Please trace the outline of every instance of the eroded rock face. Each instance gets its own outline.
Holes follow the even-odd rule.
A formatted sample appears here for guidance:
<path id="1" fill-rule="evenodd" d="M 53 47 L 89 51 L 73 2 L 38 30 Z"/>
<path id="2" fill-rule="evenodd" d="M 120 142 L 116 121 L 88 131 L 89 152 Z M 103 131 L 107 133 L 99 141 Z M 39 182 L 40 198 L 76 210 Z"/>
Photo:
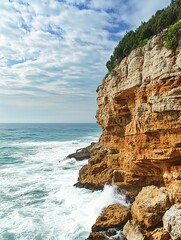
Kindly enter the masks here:
<path id="1" fill-rule="evenodd" d="M 164 175 L 163 175 L 165 183 L 169 192 L 171 193 L 173 197 L 173 201 L 176 203 L 181 203 L 181 166 L 172 166 L 169 170 L 165 171 Z"/>
<path id="2" fill-rule="evenodd" d="M 163 217 L 163 223 L 164 229 L 166 229 L 170 234 L 172 238 L 172 240 L 181 240 L 181 204 L 175 204 L 167 211 L 166 212 Z"/>
<path id="3" fill-rule="evenodd" d="M 181 163 L 181 50 L 181 45 L 174 54 L 164 47 L 160 36 L 154 36 L 145 47 L 133 50 L 129 56 L 123 59 L 121 63 L 117 66 L 103 82 L 98 93 L 97 104 L 98 102 L 97 121 L 101 126 L 103 131 L 98 144 L 91 153 L 91 158 L 87 165 L 80 170 L 79 183 L 83 186 L 101 187 L 106 183 L 114 183 L 124 189 L 129 193 L 134 195 L 140 190 L 142 186 L 153 185 L 164 185 L 167 180 L 167 187 L 174 182 L 172 178 L 169 182 L 165 177 L 167 173 L 172 173 L 172 168 L 177 167 L 176 174 L 179 174 Z"/>
<path id="4" fill-rule="evenodd" d="M 167 209 L 171 208 L 171 203 L 169 197 L 168 191 L 164 188 L 163 187 L 159 189 L 158 187 L 154 186 L 149 186 L 147 187 L 143 187 L 142 191 L 141 191 L 135 199 L 135 200 L 132 206 L 131 211 L 133 219 L 135 219 L 143 226 L 147 228 L 153 227 L 162 222 L 162 218 Z"/>
<path id="5" fill-rule="evenodd" d="M 97 219 L 95 224 L 92 227 L 92 231 L 96 232 L 106 230 L 110 228 L 117 227 L 121 228 L 128 220 L 131 216 L 131 214 L 129 208 L 125 206 L 118 204 L 111 204 L 113 205 L 109 205 L 101 214 Z"/>

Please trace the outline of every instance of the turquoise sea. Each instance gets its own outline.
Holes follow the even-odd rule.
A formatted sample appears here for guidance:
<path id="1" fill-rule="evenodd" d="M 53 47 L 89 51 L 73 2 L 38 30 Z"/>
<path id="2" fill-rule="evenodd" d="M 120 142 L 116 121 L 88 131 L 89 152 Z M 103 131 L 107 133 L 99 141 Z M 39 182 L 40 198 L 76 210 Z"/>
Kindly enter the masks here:
<path id="1" fill-rule="evenodd" d="M 90 190 L 74 188 L 73 185 L 77 181 L 79 169 L 88 161 L 77 161 L 74 159 L 66 159 L 66 156 L 78 149 L 89 145 L 92 141 L 97 142 L 102 130 L 95 124 L 0 124 L 0 240 L 83 240 L 88 236 L 92 225 L 103 208 L 111 203 L 120 202 L 124 202 L 124 197 L 117 194 L 114 187 L 108 186 L 102 191 L 91 192 Z"/>

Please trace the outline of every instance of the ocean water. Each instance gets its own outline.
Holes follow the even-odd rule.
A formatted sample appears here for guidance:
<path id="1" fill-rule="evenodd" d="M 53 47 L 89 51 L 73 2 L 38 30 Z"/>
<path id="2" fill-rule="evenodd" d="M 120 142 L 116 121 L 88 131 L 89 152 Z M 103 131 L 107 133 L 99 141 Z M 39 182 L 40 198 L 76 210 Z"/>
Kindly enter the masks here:
<path id="1" fill-rule="evenodd" d="M 74 159 L 66 159 L 66 156 L 78 149 L 86 146 L 94 141 L 98 141 L 101 131 L 99 127 L 95 124 L 0 124 L 0 240 L 84 240 L 88 236 L 93 224 L 103 208 L 112 203 L 121 203 L 125 204 L 125 197 L 117 193 L 115 186 L 105 186 L 104 190 L 93 192 L 89 190 L 76 188 L 72 186 L 77 180 L 79 170 L 88 160 L 78 161 Z"/>

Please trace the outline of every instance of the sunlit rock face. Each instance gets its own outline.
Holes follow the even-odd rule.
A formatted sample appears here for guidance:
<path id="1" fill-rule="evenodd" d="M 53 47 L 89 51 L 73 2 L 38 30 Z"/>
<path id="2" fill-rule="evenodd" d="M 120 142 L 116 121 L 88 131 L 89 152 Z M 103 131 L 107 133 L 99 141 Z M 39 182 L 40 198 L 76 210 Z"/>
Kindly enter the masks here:
<path id="1" fill-rule="evenodd" d="M 102 128 L 102 134 L 98 144 L 93 147 L 91 151 L 91 157 L 88 163 L 80 170 L 79 179 L 79 185 L 99 188 L 106 183 L 114 183 L 127 191 L 127 193 L 133 195 L 137 193 L 142 186 L 151 185 L 166 185 L 166 187 L 173 186 L 181 186 L 181 43 L 175 53 L 165 48 L 161 35 L 152 38 L 145 47 L 133 50 L 129 56 L 123 59 L 119 65 L 104 79 L 100 87 L 97 100 L 98 110 L 96 115 L 97 121 Z M 180 191 L 177 188 L 175 197 L 178 202 Z"/>

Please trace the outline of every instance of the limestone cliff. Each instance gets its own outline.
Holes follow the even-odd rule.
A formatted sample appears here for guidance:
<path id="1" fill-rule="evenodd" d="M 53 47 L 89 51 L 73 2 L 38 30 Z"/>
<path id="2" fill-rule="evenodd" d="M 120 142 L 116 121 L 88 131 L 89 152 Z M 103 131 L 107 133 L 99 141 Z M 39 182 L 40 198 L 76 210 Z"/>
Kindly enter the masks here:
<path id="1" fill-rule="evenodd" d="M 181 43 L 175 53 L 165 48 L 162 39 L 162 35 L 152 37 L 146 46 L 133 50 L 129 56 L 123 59 L 119 65 L 104 79 L 98 93 L 97 104 L 98 102 L 98 110 L 96 115 L 97 121 L 102 128 L 102 134 L 98 144 L 93 147 L 91 151 L 91 157 L 88 163 L 80 171 L 78 185 L 86 187 L 100 188 L 106 183 L 114 183 L 132 194 L 137 193 L 142 186 L 151 185 L 166 185 L 168 188 L 175 189 L 175 197 L 180 199 L 181 173 Z"/>

